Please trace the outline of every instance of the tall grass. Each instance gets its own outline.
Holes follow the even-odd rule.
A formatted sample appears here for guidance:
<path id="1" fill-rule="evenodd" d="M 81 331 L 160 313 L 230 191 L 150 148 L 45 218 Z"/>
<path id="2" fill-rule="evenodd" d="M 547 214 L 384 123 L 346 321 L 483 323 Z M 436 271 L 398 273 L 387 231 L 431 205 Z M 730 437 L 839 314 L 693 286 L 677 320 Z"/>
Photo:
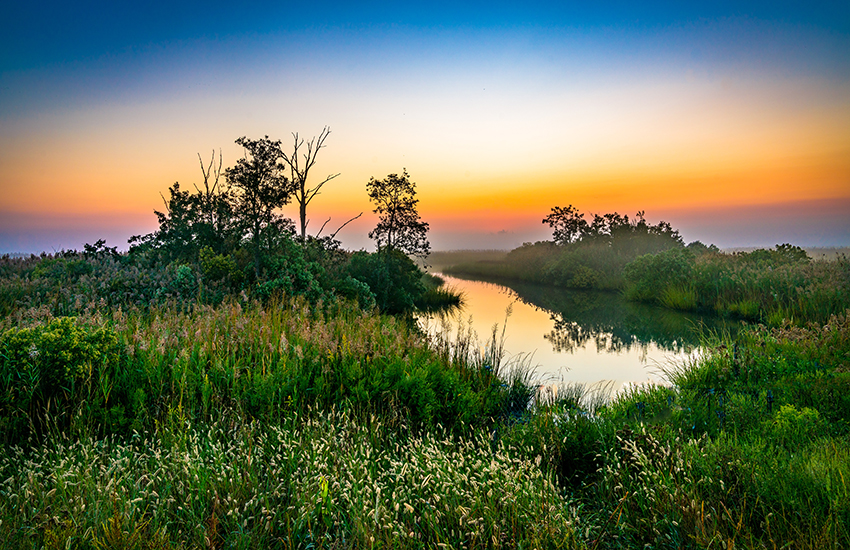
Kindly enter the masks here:
<path id="1" fill-rule="evenodd" d="M 72 325 L 75 332 L 50 338 L 72 348 L 77 340 L 106 331 L 111 346 L 78 358 L 69 372 L 69 364 L 58 364 L 45 348 L 48 339 L 35 329 L 9 329 L 0 340 L 0 367 L 8 389 L 0 399 L 6 421 L 0 425 L 5 441 L 18 439 L 33 431 L 41 432 L 45 415 L 56 419 L 48 405 L 60 398 L 69 418 L 100 433 L 138 431 L 175 413 L 194 421 L 212 421 L 222 408 L 231 408 L 248 418 L 277 421 L 289 413 L 311 407 L 323 409 L 342 407 L 363 414 L 377 414 L 416 429 L 440 426 L 482 425 L 497 417 L 520 380 L 504 382 L 496 372 L 469 358 L 456 355 L 449 360 L 431 349 L 422 334 L 403 320 L 360 311 L 356 306 L 344 303 L 315 307 L 301 299 L 269 304 L 229 302 L 218 307 L 198 306 L 192 311 L 153 308 L 149 313 L 114 311 L 110 316 L 94 311 L 73 321 L 66 318 L 47 321 L 45 334 L 52 335 L 58 326 Z M 23 363 L 32 377 L 19 377 Z M 107 352 L 117 356 L 105 363 Z M 57 384 L 44 383 L 59 376 Z"/>
<path id="2" fill-rule="evenodd" d="M 788 258 L 787 249 L 780 246 L 775 250 L 757 250 L 753 252 L 732 254 L 710 253 L 695 256 L 686 250 L 671 250 L 657 254 L 640 257 L 625 268 L 625 294 L 631 299 L 655 303 L 676 309 L 709 311 L 778 326 L 785 320 L 800 323 L 810 321 L 825 322 L 831 315 L 840 314 L 850 306 L 850 261 L 842 257 L 832 260 L 810 260 L 799 255 Z"/>
<path id="3" fill-rule="evenodd" d="M 71 319 L 41 297 L 5 320 L 0 351 L 0 547 L 19 548 L 444 548 L 842 548 L 850 546 L 850 313 L 830 317 L 827 322 L 752 328 L 736 336 L 707 335 L 700 356 L 667 371 L 669 386 L 637 386 L 606 400 L 579 384 L 539 390 L 527 359 L 507 360 L 499 326 L 482 343 L 462 324 L 453 338 L 432 339 L 407 322 L 343 303 L 324 304 L 292 299 L 258 303 L 231 296 L 217 305 L 183 299 L 142 308 L 82 306 Z"/>
<path id="4" fill-rule="evenodd" d="M 737 342 L 716 338 L 705 356 L 667 371 L 672 387 L 645 386 L 626 393 L 609 405 L 603 415 L 620 426 L 597 487 L 599 498 L 624 503 L 618 537 L 628 545 L 753 547 L 838 548 L 850 543 L 850 445 L 847 440 L 849 411 L 847 353 L 850 348 L 850 314 L 833 317 L 825 326 L 764 328 L 741 334 Z"/>
<path id="5" fill-rule="evenodd" d="M 126 440 L 52 437 L 45 446 L 26 451 L 13 447 L 0 460 L 0 538 L 8 548 L 93 548 L 297 548 L 320 547 L 351 548 L 417 548 L 430 547 L 507 548 L 526 547 L 577 548 L 583 523 L 576 500 L 564 495 L 537 463 L 505 444 L 494 447 L 485 432 L 460 441 L 441 431 L 403 438 L 374 418 L 365 423 L 355 422 L 348 413 L 330 412 L 303 420 L 294 418 L 280 426 L 218 422 L 208 426 L 174 426 L 152 435 L 136 435 Z"/>

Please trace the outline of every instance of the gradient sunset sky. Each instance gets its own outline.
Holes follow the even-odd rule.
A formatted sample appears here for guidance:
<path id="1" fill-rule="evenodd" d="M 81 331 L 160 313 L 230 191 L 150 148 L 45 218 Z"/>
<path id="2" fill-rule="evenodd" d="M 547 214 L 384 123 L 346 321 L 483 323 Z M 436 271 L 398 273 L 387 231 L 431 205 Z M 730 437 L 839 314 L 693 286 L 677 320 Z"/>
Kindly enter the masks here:
<path id="1" fill-rule="evenodd" d="M 308 139 L 328 125 L 332 130 L 311 177 L 340 173 L 311 204 L 309 230 L 314 234 L 329 216 L 331 230 L 362 211 L 367 213 L 338 234 L 346 248 L 373 248 L 366 234 L 376 224 L 364 189 L 368 180 L 407 170 L 418 186 L 422 219 L 430 223 L 433 249 L 506 248 L 551 236 L 541 221 L 552 207 L 572 204 L 589 213 L 645 211 L 649 221 L 669 220 L 686 238 L 724 246 L 769 246 L 784 242 L 813 246 L 850 245 L 850 2 L 808 4 L 793 2 L 563 2 L 556 5 L 531 2 L 400 3 L 178 2 L 16 2 L 5 8 L 0 27 L 0 253 L 55 251 L 102 239 L 125 250 L 128 236 L 154 231 L 162 194 L 177 180 L 184 189 L 202 180 L 197 158 L 221 150 L 226 167 L 243 155 L 235 138 L 269 136 L 290 145 L 293 131 Z"/>

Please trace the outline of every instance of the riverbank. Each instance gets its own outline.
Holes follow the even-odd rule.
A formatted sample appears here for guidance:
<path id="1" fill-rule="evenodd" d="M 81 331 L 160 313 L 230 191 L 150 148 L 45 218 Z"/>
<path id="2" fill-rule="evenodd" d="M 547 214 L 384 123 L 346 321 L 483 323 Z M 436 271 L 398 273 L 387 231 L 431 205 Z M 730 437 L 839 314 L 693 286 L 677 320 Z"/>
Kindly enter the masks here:
<path id="1" fill-rule="evenodd" d="M 143 308 L 80 302 L 76 317 L 63 317 L 53 294 L 32 294 L 4 319 L 0 347 L 0 540 L 8 548 L 292 548 L 296 547 L 377 548 L 557 548 L 712 547 L 769 548 L 782 544 L 808 549 L 850 546 L 850 361 L 850 317 L 844 315 L 807 327 L 754 328 L 733 340 L 720 337 L 703 341 L 704 354 L 665 373 L 671 385 L 636 386 L 609 399 L 579 384 L 562 384 L 556 392 L 538 392 L 527 363 L 506 361 L 503 341 L 428 339 L 407 321 L 364 310 L 352 302 L 312 303 L 301 297 L 256 301 L 236 294 L 213 306 L 190 300 Z"/>
<path id="2" fill-rule="evenodd" d="M 325 546 L 348 547 L 562 547 L 707 546 L 770 547 L 773 540 L 805 547 L 840 547 L 850 541 L 850 491 L 841 480 L 850 477 L 847 419 L 850 415 L 850 321 L 842 316 L 823 328 L 759 330 L 735 343 L 714 341 L 704 359 L 669 372 L 674 387 L 638 387 L 608 403 L 589 401 L 580 385 L 563 386 L 549 401 L 537 395 L 522 373 L 498 362 L 498 344 L 473 361 L 461 348 L 428 342 L 389 319 L 336 310 L 329 316 L 294 302 L 270 308 L 232 305 L 189 313 L 161 309 L 149 318 L 119 313 L 67 321 L 33 320 L 32 327 L 3 334 L 4 355 L 19 348 L 41 369 L 51 368 L 50 353 L 67 351 L 82 360 L 73 394 L 57 386 L 54 400 L 9 403 L 9 395 L 27 398 L 26 388 L 7 385 L 26 360 L 4 361 L 4 427 L 36 430 L 28 439 L 4 443 L 0 465 L 0 537 L 13 547 L 101 547 L 158 548 L 219 546 L 270 547 Z M 26 410 L 33 416 L 15 425 Z"/>
<path id="3" fill-rule="evenodd" d="M 572 243 L 560 246 L 548 241 L 525 245 L 502 256 L 477 257 L 472 253 L 445 254 L 441 259 L 444 272 L 451 275 L 544 284 L 559 288 L 604 290 L 621 292 L 630 300 L 648 303 L 679 311 L 704 312 L 777 326 L 786 321 L 801 325 L 809 321 L 823 322 L 850 307 L 850 261 L 839 253 L 832 259 L 811 259 L 803 249 L 783 244 L 769 250 L 757 249 L 747 252 L 724 253 L 704 246 L 673 247 L 659 252 L 636 256 L 595 244 Z M 823 258 L 826 252 L 818 250 Z"/>

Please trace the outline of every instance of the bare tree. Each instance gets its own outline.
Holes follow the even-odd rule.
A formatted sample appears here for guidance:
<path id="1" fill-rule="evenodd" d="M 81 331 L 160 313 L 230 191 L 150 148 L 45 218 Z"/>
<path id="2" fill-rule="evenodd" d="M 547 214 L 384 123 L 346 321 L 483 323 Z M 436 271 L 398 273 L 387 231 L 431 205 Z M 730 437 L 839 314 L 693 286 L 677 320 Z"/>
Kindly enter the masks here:
<path id="1" fill-rule="evenodd" d="M 295 198 L 299 205 L 300 229 L 300 235 L 302 240 L 306 238 L 306 228 L 309 221 L 306 216 L 307 206 L 318 193 L 324 184 L 340 175 L 339 173 L 328 176 L 313 188 L 307 188 L 307 182 L 309 171 L 315 163 L 319 150 L 324 147 L 324 143 L 330 133 L 330 128 L 326 126 L 319 135 L 306 142 L 297 133 L 293 133 L 294 142 L 292 156 L 283 153 L 282 158 L 285 164 L 289 166 L 291 174 L 290 178 L 295 187 Z M 306 146 L 306 150 L 299 158 L 299 150 Z"/>

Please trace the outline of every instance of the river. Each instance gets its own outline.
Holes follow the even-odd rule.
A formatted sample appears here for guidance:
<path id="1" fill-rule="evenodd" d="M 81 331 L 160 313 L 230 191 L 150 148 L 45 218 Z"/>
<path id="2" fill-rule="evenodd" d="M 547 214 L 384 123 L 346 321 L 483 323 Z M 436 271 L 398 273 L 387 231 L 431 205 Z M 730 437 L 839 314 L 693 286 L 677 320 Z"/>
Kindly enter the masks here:
<path id="1" fill-rule="evenodd" d="M 740 324 L 712 317 L 693 315 L 626 301 L 618 293 L 564 290 L 546 286 L 511 282 L 510 286 L 477 280 L 469 280 L 440 274 L 448 286 L 462 293 L 464 305 L 461 310 L 442 319 L 438 315 L 420 318 L 420 325 L 430 333 L 448 331 L 451 336 L 457 334 L 458 325 L 473 328 L 482 347 L 490 338 L 495 325 L 499 336 L 505 331 L 504 346 L 509 360 L 528 362 L 534 369 L 534 380 L 553 385 L 559 382 L 608 385 L 610 391 L 616 392 L 626 385 L 646 383 L 668 383 L 663 371 L 680 366 L 699 353 L 700 331 L 735 331 Z"/>

